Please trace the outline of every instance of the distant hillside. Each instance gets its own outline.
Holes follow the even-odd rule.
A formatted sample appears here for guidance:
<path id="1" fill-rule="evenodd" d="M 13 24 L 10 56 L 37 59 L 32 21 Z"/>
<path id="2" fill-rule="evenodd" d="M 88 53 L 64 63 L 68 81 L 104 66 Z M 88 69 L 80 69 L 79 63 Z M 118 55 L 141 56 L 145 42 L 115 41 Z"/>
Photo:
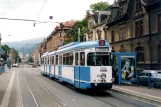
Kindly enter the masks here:
<path id="1" fill-rule="evenodd" d="M 1 44 L 4 44 L 8 45 L 11 49 L 13 47 L 14 48 L 18 51 L 19 51 L 26 54 L 27 52 L 27 54 L 31 54 L 35 49 L 39 44 L 40 46 L 40 44 L 45 37 L 42 37 L 38 38 L 26 40 L 15 42 L 6 42 Z"/>

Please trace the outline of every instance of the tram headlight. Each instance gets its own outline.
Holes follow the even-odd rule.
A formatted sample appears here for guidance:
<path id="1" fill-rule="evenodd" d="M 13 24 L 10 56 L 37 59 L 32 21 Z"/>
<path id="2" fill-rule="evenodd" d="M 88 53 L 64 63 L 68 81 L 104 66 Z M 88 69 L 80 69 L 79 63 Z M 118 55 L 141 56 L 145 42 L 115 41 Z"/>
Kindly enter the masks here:
<path id="1" fill-rule="evenodd" d="M 106 74 L 104 73 L 102 73 L 101 76 L 102 79 L 105 79 L 106 78 Z"/>

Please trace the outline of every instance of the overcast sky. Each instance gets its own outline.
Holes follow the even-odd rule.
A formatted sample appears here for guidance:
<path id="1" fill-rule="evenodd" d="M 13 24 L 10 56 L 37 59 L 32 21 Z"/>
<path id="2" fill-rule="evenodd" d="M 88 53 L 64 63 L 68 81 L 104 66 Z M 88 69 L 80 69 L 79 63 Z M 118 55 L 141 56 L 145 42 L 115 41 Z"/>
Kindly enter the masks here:
<path id="1" fill-rule="evenodd" d="M 101 1 L 105 1 L 110 3 L 111 5 L 113 2 L 113 0 L 46 0 L 46 2 L 42 12 L 39 18 L 40 21 L 45 21 L 62 22 L 72 20 L 82 19 L 85 15 L 87 9 L 88 11 L 90 4 L 95 3 Z M 34 27 L 33 26 L 33 22 L 12 21 L 8 20 L 0 20 L 0 30 L 2 37 L 2 42 L 17 41 L 25 40 L 34 38 L 47 36 L 51 33 L 54 28 L 56 24 L 52 23 L 38 24 Z M 0 0 L 0 17 L 14 18 L 23 19 L 29 19 L 36 20 L 40 11 L 41 8 L 45 0 Z M 49 20 L 49 16 L 53 16 L 53 20 Z"/>

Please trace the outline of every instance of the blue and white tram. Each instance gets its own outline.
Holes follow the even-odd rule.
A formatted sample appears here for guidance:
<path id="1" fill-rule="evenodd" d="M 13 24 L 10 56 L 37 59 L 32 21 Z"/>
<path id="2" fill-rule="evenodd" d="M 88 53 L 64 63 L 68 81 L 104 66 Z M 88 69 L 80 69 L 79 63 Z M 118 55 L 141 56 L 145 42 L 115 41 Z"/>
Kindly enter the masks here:
<path id="1" fill-rule="evenodd" d="M 42 69 L 42 73 L 49 76 L 57 79 L 62 82 L 66 82 L 72 85 L 77 88 L 84 89 L 91 89 L 95 88 L 106 89 L 111 89 L 112 87 L 112 67 L 110 63 L 111 49 L 112 51 L 110 44 L 109 44 L 104 40 L 100 40 L 98 41 L 78 42 L 73 42 L 69 44 L 65 45 L 61 47 L 56 51 L 50 52 L 51 53 L 46 53 L 41 57 L 42 59 Z"/>

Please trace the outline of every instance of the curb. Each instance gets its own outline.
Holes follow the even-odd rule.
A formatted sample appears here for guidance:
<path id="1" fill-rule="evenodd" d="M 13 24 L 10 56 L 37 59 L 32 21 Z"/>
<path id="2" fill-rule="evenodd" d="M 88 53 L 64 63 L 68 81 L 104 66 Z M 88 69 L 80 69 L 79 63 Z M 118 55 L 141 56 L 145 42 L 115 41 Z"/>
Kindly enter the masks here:
<path id="1" fill-rule="evenodd" d="M 144 101 L 155 105 L 161 107 L 161 98 L 159 97 L 152 96 L 140 93 L 129 90 L 127 92 L 127 89 L 117 88 L 119 87 L 113 87 L 110 91 L 118 93 L 123 94 L 130 97 L 136 98 L 138 100 L 143 100 Z"/>

